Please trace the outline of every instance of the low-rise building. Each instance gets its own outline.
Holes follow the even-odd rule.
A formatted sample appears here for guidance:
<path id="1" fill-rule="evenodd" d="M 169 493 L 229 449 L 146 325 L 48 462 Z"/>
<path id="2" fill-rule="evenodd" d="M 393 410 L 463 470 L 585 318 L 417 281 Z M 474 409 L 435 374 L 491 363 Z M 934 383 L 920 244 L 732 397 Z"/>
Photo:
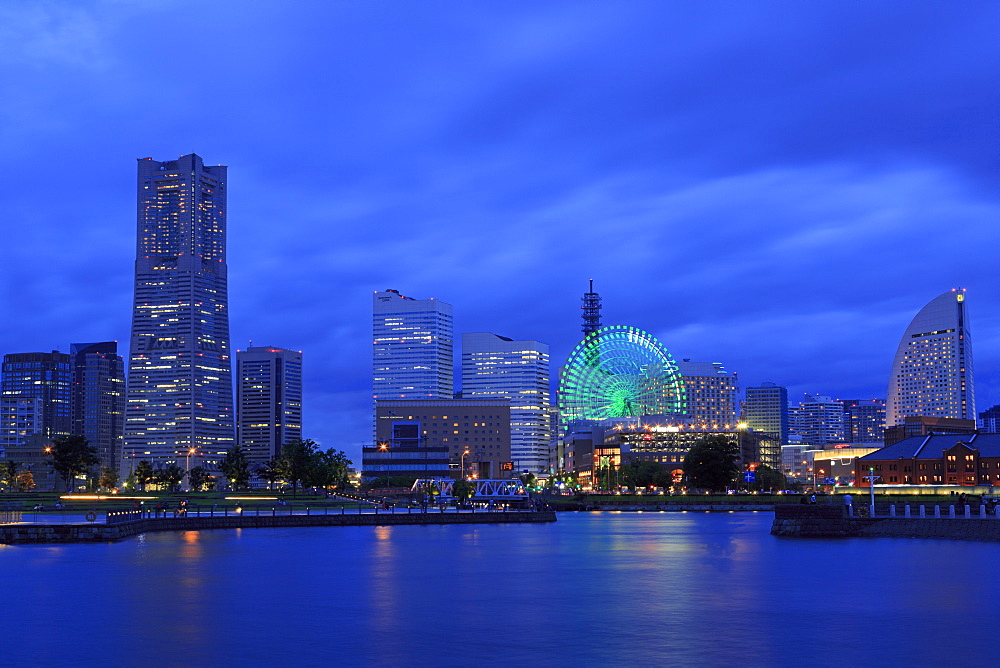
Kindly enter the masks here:
<path id="1" fill-rule="evenodd" d="M 364 480 L 385 476 L 388 470 L 394 476 L 432 477 L 446 475 L 457 478 L 461 476 L 483 478 L 511 478 L 518 469 L 517 462 L 511 459 L 511 439 L 510 402 L 504 399 L 427 399 L 423 400 L 380 400 L 376 402 L 376 445 L 363 449 L 362 476 Z"/>
<path id="2" fill-rule="evenodd" d="M 932 434 L 908 438 L 859 458 L 855 462 L 858 478 L 858 486 L 869 486 L 867 477 L 872 470 L 877 477 L 875 485 L 1000 485 L 1000 434 Z"/>

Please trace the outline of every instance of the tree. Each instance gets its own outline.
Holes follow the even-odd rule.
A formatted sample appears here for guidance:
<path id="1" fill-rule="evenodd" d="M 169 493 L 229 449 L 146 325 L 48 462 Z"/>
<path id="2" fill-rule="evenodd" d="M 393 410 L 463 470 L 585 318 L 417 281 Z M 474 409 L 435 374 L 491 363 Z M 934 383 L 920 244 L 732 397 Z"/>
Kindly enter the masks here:
<path id="1" fill-rule="evenodd" d="M 282 477 L 293 485 L 293 497 L 297 495 L 298 486 L 308 480 L 317 450 L 317 444 L 310 439 L 297 439 L 282 446 L 281 454 L 279 458 Z"/>
<path id="2" fill-rule="evenodd" d="M 108 490 L 112 490 L 117 486 L 118 480 L 118 475 L 117 470 L 111 467 L 103 467 L 98 481 L 100 486 Z"/>
<path id="3" fill-rule="evenodd" d="M 274 483 L 281 479 L 282 474 L 281 471 L 280 462 L 276 458 L 262 464 L 262 467 L 259 472 L 259 476 L 268 482 L 269 486 L 269 490 L 273 491 Z"/>
<path id="4" fill-rule="evenodd" d="M 471 481 L 460 479 L 455 481 L 452 491 L 453 496 L 462 501 L 466 502 L 474 496 L 476 492 L 475 486 Z"/>
<path id="5" fill-rule="evenodd" d="M 30 491 L 36 487 L 32 473 L 28 470 L 23 470 L 16 475 L 15 486 L 19 492 L 26 492 Z"/>
<path id="6" fill-rule="evenodd" d="M 67 490 L 71 491 L 71 480 L 81 474 L 87 473 L 90 467 L 97 465 L 100 461 L 96 450 L 84 436 L 72 435 L 54 439 L 50 454 L 54 471 L 63 479 Z"/>
<path id="7" fill-rule="evenodd" d="M 312 487 L 330 488 L 337 487 L 343 488 L 349 484 L 347 472 L 351 462 L 344 452 L 330 449 L 324 452 L 316 452 L 312 454 L 306 481 L 306 485 Z"/>
<path id="8" fill-rule="evenodd" d="M 757 491 L 783 489 L 787 488 L 787 482 L 785 476 L 780 472 L 764 464 L 756 465 L 755 472 L 755 482 L 750 485 L 751 489 Z"/>
<path id="9" fill-rule="evenodd" d="M 173 490 L 177 488 L 184 477 L 185 473 L 184 469 L 176 464 L 171 464 L 156 472 L 155 481 L 159 484 L 164 486 L 169 490 Z"/>
<path id="10" fill-rule="evenodd" d="M 147 485 L 154 481 L 155 477 L 155 472 L 150 462 L 144 460 L 137 463 L 134 473 L 134 477 L 137 484 L 141 486 L 143 492 L 147 491 Z"/>
<path id="11" fill-rule="evenodd" d="M 532 487 L 536 484 L 536 477 L 531 473 L 525 473 L 518 477 L 526 489 Z"/>
<path id="12" fill-rule="evenodd" d="M 722 492 L 736 479 L 740 471 L 738 463 L 739 449 L 736 443 L 719 434 L 699 439 L 690 449 L 684 459 L 683 467 L 689 484 L 694 487 L 707 489 L 716 492 Z"/>
<path id="13" fill-rule="evenodd" d="M 188 473 L 188 482 L 190 489 L 196 492 L 201 492 L 207 481 L 207 470 L 201 466 L 194 466 Z"/>
<path id="14" fill-rule="evenodd" d="M 0 466 L 0 480 L 7 488 L 9 490 L 15 488 L 19 464 L 13 460 L 5 460 Z"/>
<path id="15" fill-rule="evenodd" d="M 621 484 L 634 488 L 659 487 L 668 487 L 672 485 L 672 477 L 668 468 L 662 464 L 650 461 L 635 461 L 621 465 L 618 473 Z"/>
<path id="16" fill-rule="evenodd" d="M 219 469 L 234 488 L 237 489 L 245 488 L 249 483 L 250 475 L 250 463 L 246 453 L 246 450 L 239 445 L 235 445 L 227 451 L 225 455 L 218 465 Z"/>

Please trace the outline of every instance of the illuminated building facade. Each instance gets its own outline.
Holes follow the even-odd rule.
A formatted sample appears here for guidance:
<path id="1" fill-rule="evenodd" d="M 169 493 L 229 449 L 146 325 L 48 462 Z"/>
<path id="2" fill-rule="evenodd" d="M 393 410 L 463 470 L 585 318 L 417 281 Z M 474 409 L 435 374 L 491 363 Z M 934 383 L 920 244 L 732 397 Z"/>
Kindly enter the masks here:
<path id="1" fill-rule="evenodd" d="M 302 352 L 266 346 L 257 346 L 237 353 L 237 442 L 246 449 L 250 461 L 264 463 L 278 456 L 283 445 L 302 438 Z"/>
<path id="2" fill-rule="evenodd" d="M 939 295 L 918 312 L 904 332 L 893 360 L 887 395 L 886 427 L 902 424 L 906 417 L 917 416 L 976 420 L 972 349 L 967 312 L 965 290 L 959 289 Z"/>
<path id="3" fill-rule="evenodd" d="M 514 471 L 503 466 L 511 463 L 511 418 L 509 401 L 503 399 L 451 399 L 447 400 L 381 400 L 376 402 L 376 446 L 363 449 L 363 478 L 375 478 L 386 475 L 387 471 L 393 476 L 414 475 L 429 477 L 444 475 L 459 477 L 464 465 L 466 477 L 491 478 L 514 478 Z M 442 461 L 448 465 L 442 469 Z"/>
<path id="4" fill-rule="evenodd" d="M 0 457 L 10 456 L 16 446 L 24 444 L 27 437 L 31 435 L 40 433 L 42 428 L 42 400 L 36 397 L 14 397 L 2 396 L 0 400 Z"/>
<path id="5" fill-rule="evenodd" d="M 709 425 L 732 424 L 737 422 L 738 408 L 737 392 L 738 388 L 736 375 L 725 370 L 721 363 L 693 362 L 688 358 L 677 362 L 687 397 L 687 413 L 693 423 Z"/>
<path id="6" fill-rule="evenodd" d="M 739 448 L 741 466 L 746 467 L 752 464 L 762 464 L 781 471 L 781 444 L 769 434 L 760 434 L 731 423 L 709 427 L 685 421 L 662 420 L 654 424 L 646 417 L 604 421 L 587 431 L 581 430 L 567 436 L 566 453 L 562 469 L 576 474 L 584 484 L 594 484 L 610 475 L 621 464 L 642 461 L 653 462 L 668 466 L 678 481 L 683 472 L 683 460 L 693 445 L 707 437 L 723 436 Z"/>
<path id="7" fill-rule="evenodd" d="M 72 374 L 72 434 L 84 436 L 97 451 L 102 466 L 119 470 L 122 453 L 125 405 L 125 380 L 124 361 L 117 351 L 117 342 L 108 342 L 76 344 L 71 344 Z"/>
<path id="8" fill-rule="evenodd" d="M 845 430 L 845 440 L 850 443 L 881 443 L 884 435 L 886 412 L 886 402 L 881 399 L 852 399 L 850 400 L 840 400 L 844 408 Z"/>
<path id="9" fill-rule="evenodd" d="M 449 399 L 453 397 L 454 378 L 452 305 L 435 299 L 418 300 L 403 296 L 395 289 L 373 294 L 373 395 L 375 400 L 394 399 Z"/>
<path id="10" fill-rule="evenodd" d="M 72 428 L 72 371 L 70 355 L 56 351 L 49 353 L 13 353 L 4 356 L 0 392 L 5 399 L 37 398 L 41 417 L 36 433 L 50 439 L 71 435 Z"/>
<path id="11" fill-rule="evenodd" d="M 805 394 L 799 405 L 789 408 L 789 428 L 798 438 L 801 443 L 816 445 L 844 442 L 845 438 L 845 422 L 844 407 L 842 403 L 827 396 Z"/>
<path id="12" fill-rule="evenodd" d="M 180 454 L 193 448 L 203 460 L 215 461 L 235 443 L 228 304 L 226 250 L 226 166 L 206 166 L 198 155 L 190 154 L 173 161 L 160 162 L 147 158 L 138 160 L 138 233 L 125 426 L 125 457 L 160 464 L 176 462 Z"/>
<path id="13" fill-rule="evenodd" d="M 549 371 L 550 367 L 548 345 L 534 341 L 517 341 L 490 333 L 468 333 L 462 335 L 462 354 L 461 371 L 463 399 L 502 398 L 509 401 L 511 421 L 510 429 L 511 457 L 518 472 L 526 471 L 536 475 L 549 473 L 550 424 Z"/>
<path id="14" fill-rule="evenodd" d="M 782 444 L 788 443 L 789 434 L 789 417 L 787 388 L 769 382 L 765 382 L 758 386 L 747 388 L 743 409 L 743 420 L 749 428 L 757 432 L 773 435 Z"/>

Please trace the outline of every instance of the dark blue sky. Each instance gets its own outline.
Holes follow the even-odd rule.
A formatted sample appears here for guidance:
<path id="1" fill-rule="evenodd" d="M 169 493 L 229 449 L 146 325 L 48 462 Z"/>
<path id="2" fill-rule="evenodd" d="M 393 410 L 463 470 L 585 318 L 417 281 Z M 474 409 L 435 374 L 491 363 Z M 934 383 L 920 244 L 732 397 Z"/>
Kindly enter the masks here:
<path id="1" fill-rule="evenodd" d="M 1000 297 L 996 277 L 1000 196 L 997 147 L 1000 100 L 1000 4 L 985 2 L 293 2 L 197 2 L 193 1 L 7 3 L 0 7 L 0 174 L 6 223 L 0 351 L 62 350 L 74 341 L 128 340 L 135 233 L 135 158 L 166 160 L 191 151 L 229 167 L 229 266 L 233 341 L 303 349 L 306 369 L 305 434 L 358 458 L 358 445 L 370 437 L 370 292 L 389 288 L 454 304 L 457 332 L 484 331 L 548 342 L 557 368 L 579 337 L 579 299 L 590 277 L 605 300 L 605 324 L 629 324 L 652 331 L 677 358 L 723 362 L 747 385 L 769 380 L 802 391 L 843 398 L 884 396 L 891 359 L 900 335 L 919 307 L 953 286 L 968 287 L 980 410 L 1000 401 Z"/>

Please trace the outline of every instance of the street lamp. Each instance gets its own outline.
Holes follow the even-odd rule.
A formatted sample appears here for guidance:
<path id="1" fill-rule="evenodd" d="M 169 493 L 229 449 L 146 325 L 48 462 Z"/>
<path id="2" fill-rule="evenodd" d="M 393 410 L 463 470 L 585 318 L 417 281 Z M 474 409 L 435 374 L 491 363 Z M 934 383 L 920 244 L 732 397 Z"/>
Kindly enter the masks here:
<path id="1" fill-rule="evenodd" d="M 465 456 L 469 454 L 468 448 L 465 448 L 461 456 L 461 479 L 466 479 L 464 463 Z"/>
<path id="2" fill-rule="evenodd" d="M 192 447 L 185 453 L 186 465 L 186 473 L 188 482 L 187 485 L 187 491 L 191 492 L 190 471 L 190 457 L 192 454 L 196 454 L 196 447 Z"/>
<path id="3" fill-rule="evenodd" d="M 389 459 L 387 456 L 385 459 L 385 465 L 387 480 L 387 485 L 386 489 L 388 490 L 391 486 L 390 472 L 389 465 Z M 381 452 L 386 452 L 388 448 L 388 444 L 384 441 L 379 442 L 379 448 Z"/>

